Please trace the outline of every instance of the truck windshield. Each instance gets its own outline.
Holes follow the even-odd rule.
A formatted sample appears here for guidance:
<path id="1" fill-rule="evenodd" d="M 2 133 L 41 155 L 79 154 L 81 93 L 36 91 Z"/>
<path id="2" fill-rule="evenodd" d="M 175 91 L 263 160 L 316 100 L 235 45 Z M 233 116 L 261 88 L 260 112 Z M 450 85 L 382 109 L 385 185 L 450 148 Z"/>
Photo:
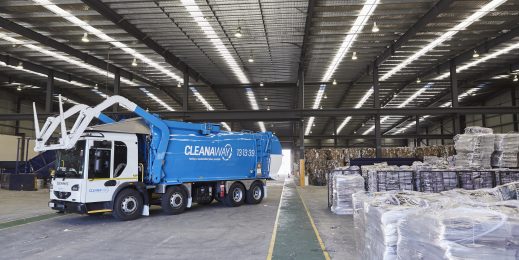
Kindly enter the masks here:
<path id="1" fill-rule="evenodd" d="M 57 152 L 56 171 L 55 176 L 59 178 L 82 178 L 84 166 L 85 148 L 86 140 L 81 140 L 76 143 L 75 147 L 68 150 L 58 150 Z"/>

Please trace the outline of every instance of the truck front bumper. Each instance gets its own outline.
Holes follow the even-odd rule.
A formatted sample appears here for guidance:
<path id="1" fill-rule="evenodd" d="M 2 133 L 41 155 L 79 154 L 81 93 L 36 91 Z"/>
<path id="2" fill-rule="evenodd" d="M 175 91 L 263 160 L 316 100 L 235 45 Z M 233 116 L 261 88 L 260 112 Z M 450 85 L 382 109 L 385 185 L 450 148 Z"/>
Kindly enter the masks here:
<path id="1" fill-rule="evenodd" d="M 57 200 L 51 200 L 49 203 L 49 207 L 55 210 L 66 212 L 83 214 L 87 213 L 87 209 L 86 204 L 82 203 L 73 202 Z"/>

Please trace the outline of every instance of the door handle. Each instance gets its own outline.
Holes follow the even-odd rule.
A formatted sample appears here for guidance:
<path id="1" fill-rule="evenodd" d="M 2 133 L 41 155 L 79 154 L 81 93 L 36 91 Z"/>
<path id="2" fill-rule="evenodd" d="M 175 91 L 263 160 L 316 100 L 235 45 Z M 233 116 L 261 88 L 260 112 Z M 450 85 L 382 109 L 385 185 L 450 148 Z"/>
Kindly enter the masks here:
<path id="1" fill-rule="evenodd" d="M 114 180 L 109 180 L 105 182 L 104 185 L 104 186 L 108 187 L 109 186 L 116 186 L 116 181 Z"/>

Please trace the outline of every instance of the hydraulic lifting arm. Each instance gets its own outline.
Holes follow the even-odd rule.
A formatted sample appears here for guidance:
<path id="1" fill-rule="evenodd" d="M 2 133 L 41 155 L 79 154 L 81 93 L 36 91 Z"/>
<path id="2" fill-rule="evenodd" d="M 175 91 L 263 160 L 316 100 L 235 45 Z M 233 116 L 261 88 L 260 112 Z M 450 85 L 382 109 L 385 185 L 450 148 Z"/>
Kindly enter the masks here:
<path id="1" fill-rule="evenodd" d="M 35 105 L 33 104 L 36 139 L 35 151 L 41 151 L 61 149 L 71 149 L 83 134 L 93 119 L 97 118 L 106 123 L 111 123 L 115 121 L 100 112 L 116 104 L 118 104 L 123 107 L 141 117 L 149 124 L 153 139 L 150 152 L 152 160 L 150 170 L 150 181 L 156 183 L 160 181 L 163 175 L 162 168 L 169 141 L 169 128 L 162 120 L 139 107 L 136 104 L 121 96 L 116 95 L 108 98 L 98 105 L 94 107 L 90 107 L 82 104 L 74 106 L 64 113 L 60 95 L 59 99 L 60 115 L 56 117 L 49 117 L 40 131 Z M 61 131 L 61 137 L 57 144 L 46 144 L 48 140 L 57 128 L 59 124 Z M 65 119 L 74 115 L 78 114 L 76 121 L 70 130 L 66 129 Z"/>

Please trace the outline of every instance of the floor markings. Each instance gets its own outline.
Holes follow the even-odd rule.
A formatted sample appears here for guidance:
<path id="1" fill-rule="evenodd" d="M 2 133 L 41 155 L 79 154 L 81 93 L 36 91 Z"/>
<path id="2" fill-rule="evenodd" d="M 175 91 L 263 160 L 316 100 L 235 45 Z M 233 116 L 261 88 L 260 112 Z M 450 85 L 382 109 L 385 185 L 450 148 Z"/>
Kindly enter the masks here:
<path id="1" fill-rule="evenodd" d="M 280 210 L 282 204 L 283 196 L 285 188 L 287 178 L 285 178 L 282 190 L 278 207 L 275 221 L 270 243 L 267 258 L 267 260 L 271 260 L 272 258 L 273 253 L 276 239 L 278 224 L 279 220 Z"/>
<path id="2" fill-rule="evenodd" d="M 61 216 L 63 216 L 56 213 L 52 213 L 50 214 L 40 215 L 38 216 L 26 218 L 0 223 L 0 230 L 17 226 L 19 226 L 36 222 L 56 217 Z"/>
<path id="3" fill-rule="evenodd" d="M 305 203 L 304 200 L 298 190 L 296 189 L 297 192 L 302 202 L 313 229 L 318 240 L 322 251 L 324 256 L 326 260 L 330 260 L 330 257 L 322 240 L 320 236 L 316 226 L 308 208 Z"/>

